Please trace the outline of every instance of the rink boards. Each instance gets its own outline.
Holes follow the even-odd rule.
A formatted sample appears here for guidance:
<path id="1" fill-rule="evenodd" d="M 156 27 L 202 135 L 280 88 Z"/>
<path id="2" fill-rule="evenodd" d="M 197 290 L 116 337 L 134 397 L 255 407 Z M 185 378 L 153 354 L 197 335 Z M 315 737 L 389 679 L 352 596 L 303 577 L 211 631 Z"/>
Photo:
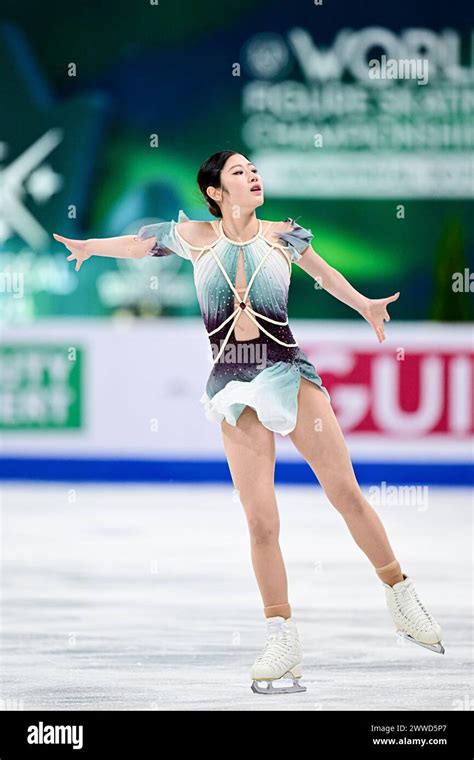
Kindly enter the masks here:
<path id="1" fill-rule="evenodd" d="M 207 336 L 200 319 L 43 320 L 31 326 L 3 330 L 0 346 L 0 373 L 1 477 L 6 478 L 110 480 L 220 481 L 228 479 L 219 425 L 207 420 L 200 400 L 212 365 Z M 346 438 L 359 479 L 367 483 L 384 473 L 399 482 L 428 482 L 463 486 L 472 482 L 473 423 L 473 346 L 471 325 L 404 323 L 385 325 L 386 341 L 380 345 L 367 322 L 293 321 L 291 325 L 295 337 L 320 374 Z M 289 439 L 277 434 L 278 479 L 291 482 L 305 481 L 312 475 Z"/>

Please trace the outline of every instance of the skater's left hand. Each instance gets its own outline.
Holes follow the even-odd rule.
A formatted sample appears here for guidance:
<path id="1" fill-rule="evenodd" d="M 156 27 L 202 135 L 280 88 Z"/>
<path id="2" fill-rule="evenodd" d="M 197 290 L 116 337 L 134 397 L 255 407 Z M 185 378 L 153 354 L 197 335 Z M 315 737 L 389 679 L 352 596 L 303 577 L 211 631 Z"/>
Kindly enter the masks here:
<path id="1" fill-rule="evenodd" d="M 398 292 L 389 297 L 378 299 L 368 299 L 366 304 L 360 311 L 361 315 L 371 324 L 374 329 L 380 343 L 385 340 L 384 327 L 384 321 L 390 321 L 390 317 L 387 310 L 388 303 L 397 300 L 401 292 Z"/>

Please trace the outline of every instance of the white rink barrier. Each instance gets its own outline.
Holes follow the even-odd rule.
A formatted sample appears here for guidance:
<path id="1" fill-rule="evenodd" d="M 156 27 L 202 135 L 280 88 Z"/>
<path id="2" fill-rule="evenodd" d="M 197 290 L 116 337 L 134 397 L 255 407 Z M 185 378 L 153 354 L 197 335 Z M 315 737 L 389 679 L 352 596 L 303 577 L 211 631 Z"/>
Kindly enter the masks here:
<path id="1" fill-rule="evenodd" d="M 224 460 L 220 426 L 207 420 L 200 399 L 212 366 L 208 339 L 201 319 L 139 319 L 123 318 L 114 320 L 42 320 L 30 326 L 3 328 L 0 358 L 0 419 L 4 478 L 7 460 L 37 458 L 165 460 L 178 462 Z M 291 328 L 300 345 L 315 366 L 331 396 L 331 401 L 355 462 L 441 463 L 466 466 L 473 458 L 473 326 L 415 322 L 385 325 L 386 340 L 380 345 L 370 326 L 362 321 L 292 320 Z M 288 437 L 276 435 L 278 456 L 287 462 L 302 460 Z"/>

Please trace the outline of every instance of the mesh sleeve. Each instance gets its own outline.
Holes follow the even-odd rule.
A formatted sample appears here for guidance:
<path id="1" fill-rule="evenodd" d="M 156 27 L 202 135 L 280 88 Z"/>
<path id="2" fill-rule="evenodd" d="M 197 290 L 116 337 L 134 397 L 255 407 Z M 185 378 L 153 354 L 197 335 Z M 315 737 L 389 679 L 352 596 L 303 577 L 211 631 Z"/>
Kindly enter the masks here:
<path id="1" fill-rule="evenodd" d="M 284 221 L 291 222 L 291 230 L 282 233 L 278 233 L 278 236 L 283 243 L 288 246 L 291 256 L 291 260 L 295 262 L 300 260 L 303 252 L 310 244 L 314 236 L 310 229 L 305 228 L 296 223 L 296 221 L 290 218 L 288 218 Z"/>
<path id="2" fill-rule="evenodd" d="M 155 243 L 149 252 L 148 256 L 159 257 L 168 256 L 174 254 L 186 259 L 191 259 L 191 255 L 190 250 L 176 230 L 177 225 L 181 222 L 190 220 L 182 210 L 180 210 L 177 223 L 175 220 L 159 222 L 159 223 L 142 226 L 137 233 L 137 237 L 142 240 L 155 237 Z"/>

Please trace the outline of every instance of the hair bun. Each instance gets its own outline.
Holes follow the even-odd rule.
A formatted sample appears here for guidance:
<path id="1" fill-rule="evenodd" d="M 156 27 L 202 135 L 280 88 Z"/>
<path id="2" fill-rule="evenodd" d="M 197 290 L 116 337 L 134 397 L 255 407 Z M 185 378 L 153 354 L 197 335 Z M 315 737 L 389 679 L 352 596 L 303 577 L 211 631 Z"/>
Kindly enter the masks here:
<path id="1" fill-rule="evenodd" d="M 208 208 L 211 214 L 217 218 L 221 218 L 221 213 L 219 207 L 212 202 L 208 202 Z"/>
<path id="2" fill-rule="evenodd" d="M 197 173 L 197 183 L 208 207 L 210 213 L 215 217 L 222 219 L 222 213 L 218 203 L 208 196 L 207 191 L 207 187 L 222 188 L 221 177 L 221 172 L 227 160 L 232 156 L 237 154 L 237 151 L 228 150 L 216 152 L 204 162 Z"/>

